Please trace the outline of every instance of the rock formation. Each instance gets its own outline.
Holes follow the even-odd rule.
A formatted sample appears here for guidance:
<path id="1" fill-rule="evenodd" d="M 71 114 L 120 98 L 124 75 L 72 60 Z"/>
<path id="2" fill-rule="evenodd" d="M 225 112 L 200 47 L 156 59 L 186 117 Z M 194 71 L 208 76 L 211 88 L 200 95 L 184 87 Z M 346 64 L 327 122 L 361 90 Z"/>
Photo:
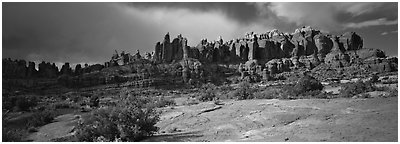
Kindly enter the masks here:
<path id="1" fill-rule="evenodd" d="M 363 48 L 363 41 L 361 37 L 354 32 L 347 32 L 340 36 L 339 40 L 341 44 L 341 45 L 345 51 L 354 50 L 358 50 L 362 48 Z"/>
<path id="2" fill-rule="evenodd" d="M 44 78 L 56 78 L 58 75 L 58 69 L 54 63 L 52 64 L 51 65 L 48 61 L 46 64 L 43 60 L 43 62 L 39 64 L 39 68 L 38 73 L 39 73 L 39 77 Z"/>
<path id="3" fill-rule="evenodd" d="M 38 65 L 39 69 L 35 70 L 35 63 L 29 62 L 18 60 L 3 59 L 3 77 L 14 78 L 58 78 L 59 83 L 68 86 L 76 87 L 85 86 L 92 86 L 101 84 L 124 83 L 129 86 L 138 87 L 156 86 L 160 83 L 150 77 L 160 77 L 166 81 L 161 83 L 171 83 L 180 82 L 188 84 L 212 81 L 221 77 L 240 73 L 241 80 L 258 81 L 262 80 L 266 81 L 277 79 L 293 70 L 312 70 L 321 65 L 329 69 L 344 69 L 350 67 L 361 67 L 367 71 L 384 72 L 397 71 L 397 59 L 387 58 L 384 52 L 378 49 L 368 48 L 363 48 L 363 39 L 354 32 L 348 32 L 338 36 L 323 33 L 310 27 L 303 27 L 290 34 L 281 32 L 277 29 L 258 34 L 252 32 L 246 33 L 244 37 L 230 40 L 223 40 L 221 36 L 214 40 L 203 39 L 195 46 L 188 46 L 188 40 L 180 34 L 171 40 L 170 33 L 166 34 L 161 42 L 156 42 L 154 53 L 147 53 L 142 56 L 138 49 L 136 54 L 132 55 L 123 51 L 119 54 L 116 50 L 110 61 L 105 62 L 104 65 L 97 64 L 93 65 L 86 65 L 77 64 L 73 70 L 69 63 L 65 63 L 59 72 L 55 64 L 43 62 Z"/>
<path id="4" fill-rule="evenodd" d="M 77 64 L 75 67 L 74 75 L 76 76 L 79 75 L 83 74 L 83 70 L 82 69 L 81 64 Z"/>
<path id="5" fill-rule="evenodd" d="M 29 77 L 36 77 L 37 75 L 37 71 L 35 67 L 35 63 L 33 62 L 29 62 L 27 69 L 27 71 L 26 76 Z"/>
<path id="6" fill-rule="evenodd" d="M 240 38 L 224 42 L 221 37 L 214 41 L 209 41 L 206 39 L 202 39 L 196 47 L 187 48 L 182 42 L 185 39 L 180 35 L 172 41 L 172 43 L 169 42 L 169 33 L 166 34 L 162 43 L 157 42 L 155 48 L 155 52 L 153 60 L 157 62 L 171 63 L 173 60 L 178 61 L 184 57 L 198 59 L 202 62 L 211 63 L 223 63 L 237 61 L 258 60 L 267 61 L 273 59 L 289 58 L 294 57 L 317 55 L 319 61 L 325 61 L 325 56 L 333 50 L 340 49 L 342 52 L 362 49 L 362 38 L 354 32 L 345 33 L 339 37 L 335 46 L 330 34 L 325 34 L 308 26 L 297 29 L 291 34 L 281 32 L 277 30 L 269 31 L 258 35 L 253 32 L 247 33 L 244 38 Z"/>
<path id="7" fill-rule="evenodd" d="M 339 44 L 338 37 L 335 36 L 331 38 L 332 43 L 333 41 L 333 46 L 330 53 L 327 55 L 326 56 L 324 61 L 328 64 L 333 68 L 338 68 L 346 66 L 348 66 L 350 59 L 349 55 L 345 54 L 340 48 Z"/>
<path id="8" fill-rule="evenodd" d="M 60 72 L 61 75 L 67 75 L 71 76 L 73 72 L 72 71 L 72 70 L 68 62 L 64 64 L 61 69 Z"/>
<path id="9" fill-rule="evenodd" d="M 363 48 L 363 39 L 354 32 L 347 32 L 339 36 L 333 36 L 319 31 L 307 26 L 295 30 L 295 32 L 290 34 L 281 32 L 277 29 L 258 34 L 252 32 L 246 33 L 244 37 L 236 39 L 225 41 L 220 36 L 217 40 L 211 41 L 203 38 L 198 45 L 194 47 L 187 46 L 187 40 L 180 35 L 173 40 L 171 51 L 175 51 L 174 54 L 182 55 L 182 59 L 196 59 L 203 63 L 244 63 L 257 61 L 258 65 L 251 68 L 245 65 L 239 66 L 239 72 L 243 77 L 253 75 L 254 73 L 265 79 L 270 79 L 271 76 L 279 73 L 301 68 L 313 69 L 322 63 L 324 63 L 331 68 L 340 68 L 349 66 L 353 64 L 364 64 L 363 61 L 370 58 L 386 58 L 384 52 L 377 49 L 369 49 Z M 167 47 L 169 38 L 169 33 L 164 38 L 163 43 L 158 42 L 155 47 L 155 56 L 153 60 L 157 62 L 171 63 L 172 61 L 166 53 L 170 53 Z M 177 56 L 173 56 L 175 61 L 182 60 Z M 180 47 L 179 39 L 183 39 L 182 47 Z M 387 66 L 392 65 L 390 61 L 384 69 L 389 70 Z M 375 64 L 378 62 L 366 62 Z M 181 53 L 176 49 L 184 51 Z M 382 70 L 384 68 L 374 68 Z"/>

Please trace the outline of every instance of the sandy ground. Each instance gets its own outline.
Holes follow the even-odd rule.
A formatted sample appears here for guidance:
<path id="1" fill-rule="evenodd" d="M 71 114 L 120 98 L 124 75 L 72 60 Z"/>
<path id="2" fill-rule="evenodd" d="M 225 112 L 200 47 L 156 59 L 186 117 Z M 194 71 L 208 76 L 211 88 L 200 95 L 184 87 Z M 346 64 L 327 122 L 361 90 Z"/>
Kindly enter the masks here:
<path id="1" fill-rule="evenodd" d="M 36 142 L 48 142 L 52 140 L 52 139 L 64 137 L 70 135 L 73 130 L 74 129 L 78 119 L 76 118 L 74 114 L 64 114 L 66 115 L 61 115 L 55 118 L 54 122 L 49 124 L 45 125 L 38 129 L 38 131 L 28 136 L 28 140 Z"/>
<path id="2" fill-rule="evenodd" d="M 159 133 L 144 141 L 236 141 L 234 142 L 246 141 L 318 141 L 398 141 L 397 97 L 389 98 L 353 99 L 334 99 L 330 100 L 324 99 L 291 100 L 254 100 L 232 101 L 225 101 L 223 105 L 216 105 L 212 102 L 189 106 L 179 106 L 171 108 L 165 108 L 161 120 L 157 125 L 160 129 Z"/>

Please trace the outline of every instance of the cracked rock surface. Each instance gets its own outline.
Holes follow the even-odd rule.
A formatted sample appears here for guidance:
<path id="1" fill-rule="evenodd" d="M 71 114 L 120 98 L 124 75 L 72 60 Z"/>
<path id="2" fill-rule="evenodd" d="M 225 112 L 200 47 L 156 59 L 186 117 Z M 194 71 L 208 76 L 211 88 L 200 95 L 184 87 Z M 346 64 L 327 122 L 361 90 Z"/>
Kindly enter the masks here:
<path id="1" fill-rule="evenodd" d="M 397 125 L 398 121 L 397 116 L 397 97 L 392 97 L 388 98 L 358 99 L 313 99 L 291 100 L 247 100 L 237 101 L 229 100 L 223 101 L 224 105 L 218 106 L 211 102 L 207 102 L 189 106 L 185 105 L 172 108 L 163 108 L 162 119 L 157 125 L 160 129 L 159 133 L 144 141 L 232 141 L 236 142 L 245 141 L 337 141 L 397 141 Z"/>

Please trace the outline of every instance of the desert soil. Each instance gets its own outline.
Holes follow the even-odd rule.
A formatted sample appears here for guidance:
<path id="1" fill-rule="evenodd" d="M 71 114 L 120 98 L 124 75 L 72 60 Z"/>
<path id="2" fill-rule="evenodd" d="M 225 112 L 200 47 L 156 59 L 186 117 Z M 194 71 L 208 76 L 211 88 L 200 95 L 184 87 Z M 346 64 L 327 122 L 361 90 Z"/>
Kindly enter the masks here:
<path id="1" fill-rule="evenodd" d="M 54 119 L 53 123 L 52 123 L 45 125 L 38 129 L 38 131 L 28 136 L 28 140 L 30 141 L 39 142 L 49 142 L 53 139 L 64 137 L 71 135 L 78 121 L 78 118 L 73 114 L 66 114 L 58 116 Z"/>

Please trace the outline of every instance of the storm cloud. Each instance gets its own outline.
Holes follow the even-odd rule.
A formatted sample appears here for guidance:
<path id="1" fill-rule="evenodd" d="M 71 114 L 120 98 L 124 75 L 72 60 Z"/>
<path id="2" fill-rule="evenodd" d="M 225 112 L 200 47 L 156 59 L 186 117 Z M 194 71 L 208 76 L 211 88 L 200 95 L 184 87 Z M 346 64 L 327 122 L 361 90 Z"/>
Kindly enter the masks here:
<path id="1" fill-rule="evenodd" d="M 339 34 L 345 31 L 356 31 L 367 40 L 364 46 L 369 47 L 383 48 L 388 53 L 397 53 L 397 35 L 384 35 L 391 38 L 381 38 L 383 32 L 397 31 L 397 3 L 3 3 L 3 58 L 8 57 L 33 61 L 41 61 L 81 63 L 102 63 L 109 60 L 115 50 L 134 53 L 139 49 L 141 53 L 153 51 L 155 43 L 162 40 L 168 31 L 174 39 L 179 33 L 188 38 L 189 45 L 195 45 L 203 38 L 213 40 L 220 36 L 225 40 L 241 37 L 246 32 L 253 31 L 259 33 L 274 29 L 278 29 L 287 32 L 293 32 L 296 28 L 307 25 L 330 32 Z M 386 44 L 381 47 L 375 41 Z M 370 26 L 377 29 L 370 30 Z"/>

